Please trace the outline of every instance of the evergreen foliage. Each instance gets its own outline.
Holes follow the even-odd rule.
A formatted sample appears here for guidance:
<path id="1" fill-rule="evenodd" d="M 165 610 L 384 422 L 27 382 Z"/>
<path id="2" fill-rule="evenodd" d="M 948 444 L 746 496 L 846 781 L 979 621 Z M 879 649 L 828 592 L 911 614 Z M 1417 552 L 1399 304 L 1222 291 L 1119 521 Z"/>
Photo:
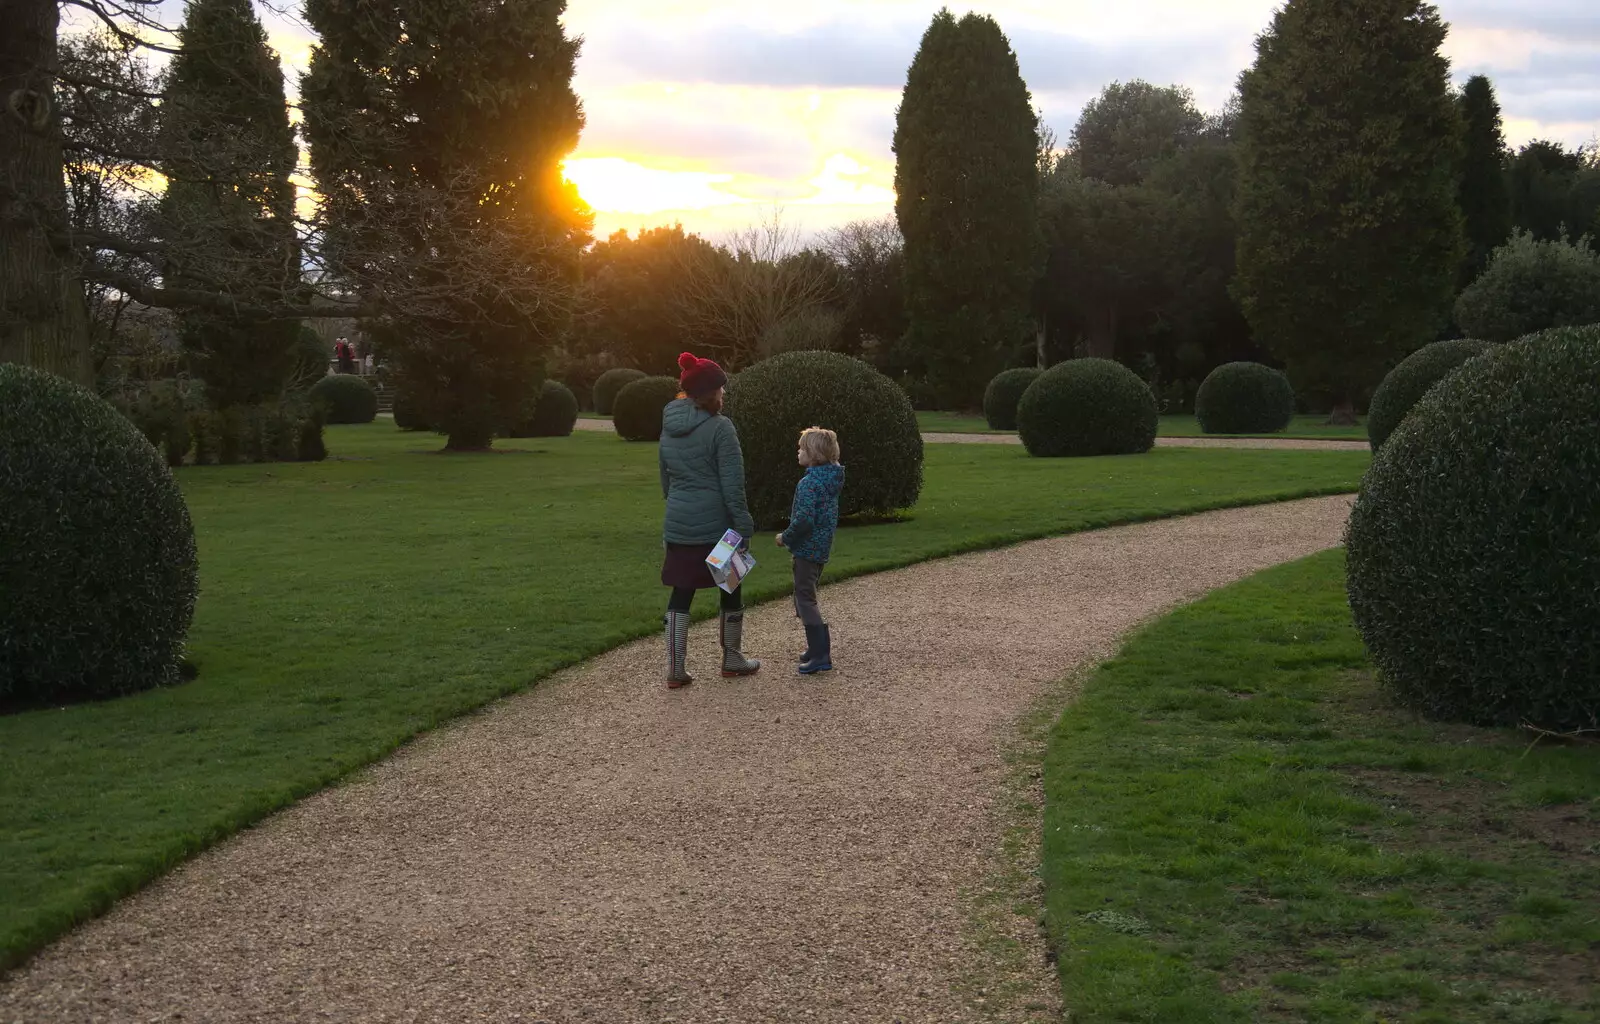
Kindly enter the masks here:
<path id="1" fill-rule="evenodd" d="M 293 223 L 295 188 L 289 180 L 299 156 L 288 117 L 281 67 L 249 0 L 196 0 L 188 5 L 159 110 L 158 148 L 167 185 L 160 206 L 168 288 L 223 286 L 241 302 L 280 302 L 299 288 L 298 250 Z M 275 399 L 298 370 L 300 322 L 234 316 L 191 309 L 179 313 L 180 335 L 195 373 L 208 384 L 208 398 L 220 408 Z"/>
<path id="2" fill-rule="evenodd" d="M 1211 118 L 1194 112 L 1184 90 L 1147 88 L 1147 103 L 1128 103 L 1127 87 L 1111 86 L 1103 93 L 1094 118 L 1080 126 L 1124 139 L 1129 153 L 1118 171 L 1101 167 L 1100 174 L 1135 183 L 1118 185 L 1080 172 L 1079 165 L 1096 163 L 1075 152 L 1056 160 L 1041 186 L 1040 214 L 1048 247 L 1046 267 L 1036 295 L 1036 311 L 1044 327 L 1044 362 L 1083 355 L 1143 361 L 1151 378 L 1164 380 L 1180 405 L 1191 397 L 1209 363 L 1260 356 L 1228 287 L 1234 268 L 1235 227 L 1232 210 L 1236 174 L 1232 139 L 1233 103 Z M 1186 112 L 1181 116 L 1160 116 L 1169 104 Z"/>
<path id="3" fill-rule="evenodd" d="M 322 461 L 326 459 L 328 454 L 323 434 L 323 422 L 315 416 L 308 416 L 300 421 L 296 435 L 296 461 L 309 462 Z"/>
<path id="4" fill-rule="evenodd" d="M 636 380 L 642 379 L 647 375 L 640 370 L 629 368 L 617 368 L 604 371 L 594 383 L 594 397 L 595 411 L 602 415 L 611 415 L 616 396 L 624 386 Z"/>
<path id="5" fill-rule="evenodd" d="M 1045 371 L 1025 392 L 1018 406 L 1017 421 L 1021 440 L 1031 455 L 1043 457 L 1118 455 L 1146 452 L 1153 447 L 1159 421 L 1157 403 L 1148 385 L 1129 369 L 1115 361 L 1097 358 L 1067 360 Z"/>
<path id="6" fill-rule="evenodd" d="M 1042 262 L 1042 244 L 1037 225 L 1038 121 L 1008 41 L 992 18 L 970 13 L 958 20 L 946 8 L 935 16 L 910 67 L 894 133 L 896 214 L 904 242 L 905 297 L 908 322 L 906 345 L 937 396 L 949 407 L 976 405 L 984 385 L 1016 349 L 1027 344 L 1032 334 L 1031 296 Z"/>
<path id="7" fill-rule="evenodd" d="M 1537 240 L 1553 240 L 1566 236 L 1600 237 L 1600 148 L 1569 150 L 1560 143 L 1536 139 L 1525 145 L 1511 161 L 1508 177 L 1511 195 L 1513 228 L 1532 233 Z"/>
<path id="8" fill-rule="evenodd" d="M 1026 390 L 1043 371 L 1032 367 L 1024 367 L 1004 371 L 994 377 L 986 388 L 983 401 L 983 410 L 987 424 L 991 429 L 1008 431 L 1016 429 L 1017 406 Z"/>
<path id="9" fill-rule="evenodd" d="M 290 388 L 306 390 L 328 373 L 332 353 L 331 347 L 315 329 L 305 323 L 299 327 L 293 363 L 288 380 Z"/>
<path id="10" fill-rule="evenodd" d="M 1344 416 L 1353 416 L 1353 399 L 1395 359 L 1432 339 L 1448 314 L 1465 246 L 1457 192 L 1461 137 L 1460 114 L 1449 84 L 1449 62 L 1438 52 L 1447 32 L 1435 7 L 1417 0 L 1287 0 L 1257 43 L 1257 61 L 1240 79 L 1238 275 L 1233 286 L 1259 342 L 1286 364 L 1298 387 L 1333 391 Z"/>
<path id="11" fill-rule="evenodd" d="M 397 428 L 406 431 L 430 431 L 434 429 L 417 400 L 405 388 L 399 388 L 396 393 L 392 408 L 392 414 Z"/>
<path id="12" fill-rule="evenodd" d="M 1478 340 L 1458 339 L 1432 343 L 1409 356 L 1388 373 L 1374 393 L 1369 408 L 1367 426 L 1370 444 L 1375 452 L 1380 448 L 1422 396 L 1467 360 L 1486 351 L 1489 344 Z"/>
<path id="13" fill-rule="evenodd" d="M 613 425 L 618 435 L 625 441 L 658 441 L 661 437 L 663 409 L 679 394 L 679 383 L 676 378 L 660 376 L 642 378 L 627 384 L 619 391 L 613 404 Z"/>
<path id="14" fill-rule="evenodd" d="M 178 682 L 178 664 L 197 593 L 198 577 L 194 534 L 185 502 L 163 458 L 125 417 L 91 392 L 50 373 L 13 364 L 0 364 L 0 507 L 5 509 L 5 532 L 0 547 L 0 705 L 26 705 L 108 697 Z"/>
<path id="15" fill-rule="evenodd" d="M 718 255 L 714 245 L 676 225 L 640 230 L 632 237 L 622 229 L 595 243 L 583 256 L 583 283 L 581 297 L 585 313 L 575 331 L 585 351 L 607 354 L 612 360 L 651 373 L 673 370 L 679 352 L 697 347 L 691 305 L 697 279 L 696 268 L 706 261 L 716 264 Z M 610 415 L 610 407 L 598 411 Z"/>
<path id="16" fill-rule="evenodd" d="M 802 430 L 817 425 L 836 431 L 847 476 L 840 500 L 840 515 L 890 514 L 916 505 L 923 482 L 923 442 L 912 405 L 900 387 L 862 361 L 837 352 L 803 351 L 780 354 L 740 372 L 728 388 L 726 413 L 738 428 L 745 463 L 747 503 L 761 528 L 776 528 L 788 519 L 796 483 L 804 471 L 796 463 L 796 444 Z"/>
<path id="17" fill-rule="evenodd" d="M 1195 413 L 1202 431 L 1208 434 L 1251 434 L 1280 432 L 1288 426 L 1295 412 L 1296 400 L 1292 385 L 1282 372 L 1258 363 L 1239 361 L 1223 364 L 1215 369 L 1205 378 L 1195 397 Z"/>
<path id="18" fill-rule="evenodd" d="M 1584 244 L 1573 244 L 1565 239 L 1537 240 L 1532 234 L 1518 230 L 1509 242 L 1492 253 L 1488 268 L 1456 299 L 1455 321 L 1470 335 L 1492 342 L 1503 342 L 1554 327 L 1583 325 L 1600 322 L 1600 255 Z"/>
<path id="19" fill-rule="evenodd" d="M 1138 79 L 1127 83 L 1113 82 L 1085 106 L 1071 136 L 1071 148 L 1083 176 L 1115 185 L 1139 185 L 1158 164 L 1173 157 L 1181 148 L 1200 138 L 1206 127 L 1206 118 L 1195 105 L 1192 91 L 1180 86 L 1158 87 Z"/>
<path id="20" fill-rule="evenodd" d="M 1385 684 L 1405 703 L 1432 717 L 1489 726 L 1531 725 L 1564 732 L 1600 726 L 1600 501 L 1600 326 L 1555 329 L 1501 346 L 1465 363 L 1422 397 L 1375 456 L 1347 529 L 1348 592 L 1357 625 Z"/>
<path id="21" fill-rule="evenodd" d="M 301 88 L 313 169 L 342 269 L 358 291 L 381 290 L 394 308 L 365 325 L 452 449 L 484 449 L 543 379 L 543 355 L 566 327 L 576 288 L 577 265 L 590 220 L 586 207 L 561 170 L 561 161 L 574 149 L 584 120 L 571 84 L 579 44 L 563 32 L 564 0 L 511 0 L 486 6 L 473 0 L 401 0 L 378 8 L 359 0 L 308 0 L 305 17 L 320 37 Z"/>
<path id="22" fill-rule="evenodd" d="M 1463 88 L 1459 99 L 1465 139 L 1459 195 L 1459 201 L 1464 217 L 1467 248 L 1466 274 L 1469 281 L 1487 265 L 1491 253 L 1509 238 L 1512 226 L 1511 200 L 1507 182 L 1507 149 L 1502 130 L 1501 110 L 1489 79 L 1481 75 L 1471 77 Z"/>

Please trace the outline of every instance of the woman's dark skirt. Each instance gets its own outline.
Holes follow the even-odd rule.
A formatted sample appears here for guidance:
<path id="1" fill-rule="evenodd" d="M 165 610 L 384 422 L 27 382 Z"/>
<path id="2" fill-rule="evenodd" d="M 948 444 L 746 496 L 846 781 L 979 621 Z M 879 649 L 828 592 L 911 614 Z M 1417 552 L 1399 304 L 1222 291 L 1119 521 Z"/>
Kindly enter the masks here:
<path id="1" fill-rule="evenodd" d="M 705 560 L 715 547 L 715 543 L 686 545 L 668 543 L 661 575 L 663 585 L 674 588 L 708 589 L 717 587 Z"/>

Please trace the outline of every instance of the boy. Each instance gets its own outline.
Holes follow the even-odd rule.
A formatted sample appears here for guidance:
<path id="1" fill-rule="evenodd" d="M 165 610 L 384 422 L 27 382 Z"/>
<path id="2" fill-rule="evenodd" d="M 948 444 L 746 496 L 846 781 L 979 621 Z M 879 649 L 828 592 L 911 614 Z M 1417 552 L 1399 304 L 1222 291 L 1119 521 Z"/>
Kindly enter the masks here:
<path id="1" fill-rule="evenodd" d="M 844 468 L 839 464 L 840 448 L 835 431 L 812 426 L 801 433 L 797 448 L 798 463 L 808 469 L 797 485 L 788 528 L 777 536 L 777 544 L 789 550 L 794 557 L 794 601 L 797 614 L 805 628 L 807 648 L 800 661 L 798 671 L 805 675 L 831 671 L 831 638 L 828 626 L 821 616 L 817 600 L 818 581 L 829 556 L 839 516 L 839 496 L 844 482 Z"/>

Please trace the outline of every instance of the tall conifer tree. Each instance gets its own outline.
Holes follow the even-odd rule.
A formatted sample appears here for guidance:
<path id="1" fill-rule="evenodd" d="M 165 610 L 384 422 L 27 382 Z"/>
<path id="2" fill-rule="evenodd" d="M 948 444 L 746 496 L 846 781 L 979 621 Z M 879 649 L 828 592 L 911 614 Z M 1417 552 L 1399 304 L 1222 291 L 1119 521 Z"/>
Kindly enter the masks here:
<path id="1" fill-rule="evenodd" d="M 387 310 L 366 324 L 398 367 L 406 391 L 446 433 L 450 449 L 485 448 L 540 384 L 543 353 L 567 325 L 574 296 L 579 252 L 588 239 L 589 213 L 560 167 L 577 143 L 584 116 L 570 84 L 579 47 L 560 25 L 565 0 L 400 0 L 376 6 L 362 0 L 307 0 L 306 16 L 321 37 L 302 85 L 306 131 L 329 230 L 335 271 L 370 304 Z"/>
<path id="2" fill-rule="evenodd" d="M 1508 152 L 1502 130 L 1501 110 L 1488 77 L 1480 75 L 1471 77 L 1463 88 L 1460 99 L 1465 143 L 1459 197 L 1464 218 L 1467 243 L 1466 275 L 1469 280 L 1476 277 L 1486 265 L 1493 250 L 1508 241 L 1512 226 L 1510 193 L 1506 178 Z"/>
<path id="3" fill-rule="evenodd" d="M 1027 344 L 1031 336 L 1031 296 L 1041 268 L 1043 247 L 1037 221 L 1038 123 L 1009 42 L 992 18 L 969 13 L 958 21 L 946 8 L 935 16 L 910 67 L 895 130 L 897 217 L 905 242 L 905 287 L 908 319 L 907 350 L 924 368 L 935 394 L 947 405 L 973 404 L 1012 351 Z"/>
<path id="4" fill-rule="evenodd" d="M 1240 80 L 1237 295 L 1259 341 L 1286 363 L 1298 385 L 1332 393 L 1337 420 L 1351 420 L 1355 397 L 1380 378 L 1386 365 L 1431 340 L 1448 315 L 1464 249 L 1462 218 L 1457 197 L 1462 125 L 1448 78 L 1448 61 L 1438 52 L 1447 32 L 1434 6 L 1415 0 L 1287 0 L 1257 43 L 1258 59 Z"/>
<path id="5" fill-rule="evenodd" d="M 295 296 L 300 280 L 294 222 L 295 189 L 290 180 L 298 155 L 288 116 L 281 67 L 249 0 L 192 0 L 180 33 L 181 45 L 170 66 L 160 116 L 159 146 L 167 187 L 160 207 L 165 250 L 164 277 L 168 286 L 221 290 L 245 303 L 280 304 Z M 265 401 L 279 394 L 295 370 L 299 321 L 232 316 L 191 310 L 181 313 L 182 339 L 208 389 L 208 397 L 219 406 Z"/>

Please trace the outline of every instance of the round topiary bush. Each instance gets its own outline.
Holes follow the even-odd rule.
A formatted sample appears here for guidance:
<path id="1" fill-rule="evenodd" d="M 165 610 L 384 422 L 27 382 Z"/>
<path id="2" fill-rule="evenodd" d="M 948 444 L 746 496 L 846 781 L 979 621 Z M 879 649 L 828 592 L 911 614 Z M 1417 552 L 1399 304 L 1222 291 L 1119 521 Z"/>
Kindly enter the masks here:
<path id="1" fill-rule="evenodd" d="M 1008 431 L 1017 429 L 1016 417 L 1018 404 L 1022 396 L 1043 371 L 1036 368 L 1017 368 L 1001 372 L 989 382 L 983 397 L 983 410 L 990 429 Z"/>
<path id="2" fill-rule="evenodd" d="M 51 374 L 23 366 L 0 363 L 0 502 L 5 524 L 0 541 L 0 705 L 20 706 L 114 696 L 174 682 L 197 591 L 195 536 L 184 500 L 163 457 L 120 412 L 94 394 Z"/>
<path id="3" fill-rule="evenodd" d="M 612 408 L 613 424 L 618 435 L 628 441 L 658 441 L 660 437 L 663 410 L 680 392 L 678 379 L 669 377 L 642 377 L 625 385 L 616 395 Z"/>
<path id="4" fill-rule="evenodd" d="M 1018 405 L 1017 424 L 1023 443 L 1031 455 L 1045 457 L 1127 454 L 1146 452 L 1153 446 L 1158 424 L 1156 401 L 1148 385 L 1133 372 L 1115 361 L 1096 358 L 1067 360 L 1045 371 L 1026 391 Z"/>
<path id="5" fill-rule="evenodd" d="M 784 523 L 791 509 L 795 485 L 803 471 L 796 462 L 796 446 L 801 430 L 815 425 L 836 431 L 847 473 L 840 501 L 840 515 L 887 514 L 915 505 L 922 486 L 923 445 L 916 418 L 904 390 L 862 361 L 835 352 L 796 351 L 775 356 L 743 370 L 729 383 L 726 412 L 738 428 L 745 461 L 747 499 L 754 518 L 764 529 Z"/>
<path id="6" fill-rule="evenodd" d="M 542 383 L 538 399 L 531 404 L 532 408 L 521 422 L 512 425 L 507 435 L 514 438 L 543 437 L 565 437 L 572 433 L 578 417 L 578 401 L 572 391 L 561 382 L 547 379 Z"/>
<path id="7" fill-rule="evenodd" d="M 319 379 L 310 389 L 310 397 L 323 411 L 324 422 L 331 424 L 357 424 L 373 422 L 377 414 L 378 404 L 376 392 L 361 376 L 350 374 L 332 374 Z"/>
<path id="8" fill-rule="evenodd" d="M 1370 444 L 1374 451 L 1378 450 L 1415 404 L 1427 391 L 1469 359 L 1486 351 L 1490 347 L 1486 342 L 1462 339 L 1436 342 L 1425 346 L 1401 361 L 1384 378 L 1374 393 L 1369 408 L 1367 427 Z"/>
<path id="9" fill-rule="evenodd" d="M 1284 373 L 1258 363 L 1242 361 L 1220 365 L 1207 376 L 1196 393 L 1194 407 L 1202 432 L 1208 434 L 1239 434 L 1272 433 L 1284 430 L 1292 421 L 1296 403 L 1293 387 Z"/>
<path id="10" fill-rule="evenodd" d="M 392 407 L 392 414 L 397 428 L 408 431 L 426 431 L 434 429 L 422 411 L 420 403 L 402 387 L 396 391 Z"/>
<path id="11" fill-rule="evenodd" d="M 640 370 L 629 368 L 617 368 L 605 371 L 596 379 L 593 390 L 593 398 L 596 412 L 602 415 L 612 415 L 616 397 L 625 386 L 637 380 L 644 379 L 647 375 Z"/>
<path id="12" fill-rule="evenodd" d="M 1404 703 L 1432 717 L 1508 727 L 1526 722 L 1558 732 L 1600 727 L 1600 470 L 1600 326 L 1551 330 L 1495 349 L 1468 361 L 1426 393 L 1376 454 L 1349 522 L 1347 585 L 1355 621 L 1384 682 Z"/>

